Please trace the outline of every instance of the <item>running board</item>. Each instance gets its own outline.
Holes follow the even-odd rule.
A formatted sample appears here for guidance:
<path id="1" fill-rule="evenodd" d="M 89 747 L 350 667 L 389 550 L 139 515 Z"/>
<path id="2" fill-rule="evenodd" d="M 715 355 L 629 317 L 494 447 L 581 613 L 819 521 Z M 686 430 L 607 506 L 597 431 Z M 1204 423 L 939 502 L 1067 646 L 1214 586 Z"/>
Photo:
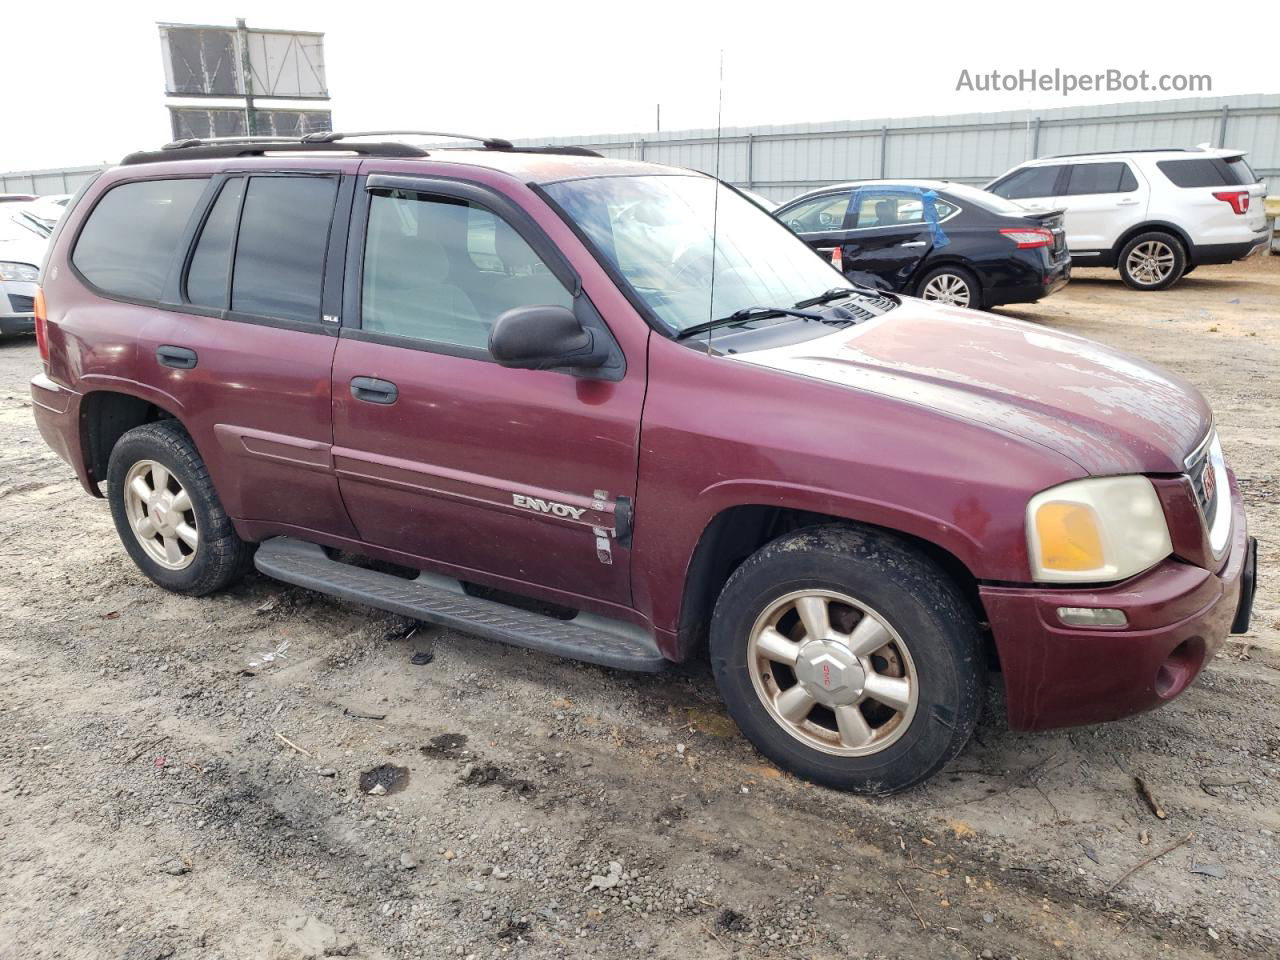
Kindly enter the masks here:
<path id="1" fill-rule="evenodd" d="M 563 657 L 624 670 L 658 672 L 669 664 L 648 632 L 638 626 L 584 612 L 567 621 L 467 595 L 458 581 L 423 571 L 410 580 L 332 560 L 319 545 L 281 536 L 261 543 L 256 553 L 255 565 L 260 572 L 279 580 L 346 600 L 498 641 Z"/>

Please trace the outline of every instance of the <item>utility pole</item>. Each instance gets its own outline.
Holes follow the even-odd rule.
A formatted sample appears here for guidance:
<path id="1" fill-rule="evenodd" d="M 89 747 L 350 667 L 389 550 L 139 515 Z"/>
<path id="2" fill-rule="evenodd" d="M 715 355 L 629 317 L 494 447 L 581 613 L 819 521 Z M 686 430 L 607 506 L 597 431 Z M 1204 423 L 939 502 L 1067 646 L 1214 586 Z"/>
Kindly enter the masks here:
<path id="1" fill-rule="evenodd" d="M 656 129 L 659 133 L 661 129 L 661 107 L 660 103 L 656 105 Z"/>
<path id="2" fill-rule="evenodd" d="M 245 94 L 245 113 L 247 134 L 254 137 L 257 133 L 257 128 L 250 54 L 248 45 L 249 41 L 249 34 L 245 19 L 237 17 L 236 26 L 241 52 L 241 65 Z"/>

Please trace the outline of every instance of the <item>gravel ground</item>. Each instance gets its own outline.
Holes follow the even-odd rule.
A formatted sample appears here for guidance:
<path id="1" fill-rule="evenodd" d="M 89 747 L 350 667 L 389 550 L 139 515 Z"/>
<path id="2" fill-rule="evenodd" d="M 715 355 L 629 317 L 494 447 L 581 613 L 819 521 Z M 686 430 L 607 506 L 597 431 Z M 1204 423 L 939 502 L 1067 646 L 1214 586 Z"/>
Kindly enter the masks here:
<path id="1" fill-rule="evenodd" d="M 1039 958 L 1260 957 L 1280 954 L 1280 729 L 1280 595 L 1267 558 L 1280 537 L 1276 462 L 1280 437 L 1280 259 L 1201 270 L 1166 294 L 1131 294 L 1111 272 L 1080 271 L 1068 289 L 1037 306 L 1000 311 L 1109 342 L 1188 376 L 1210 397 L 1265 554 L 1253 634 L 1232 640 L 1193 688 L 1167 709 L 1113 725 L 1033 735 L 1008 731 L 998 690 L 971 746 L 930 785 L 892 800 L 869 801 L 812 787 L 771 768 L 739 737 L 718 702 L 705 662 L 653 676 L 615 673 L 424 627 L 407 636 L 413 624 L 253 576 L 231 591 L 198 601 L 167 595 L 141 577 L 119 547 L 104 503 L 87 498 L 34 430 L 25 384 L 39 364 L 31 339 L 0 342 L 0 728 L 0 957 L 121 958 L 125 960 L 350 957 L 764 957 Z M 1167 816 L 1159 820 L 1137 793 L 1134 776 L 1145 779 Z"/>

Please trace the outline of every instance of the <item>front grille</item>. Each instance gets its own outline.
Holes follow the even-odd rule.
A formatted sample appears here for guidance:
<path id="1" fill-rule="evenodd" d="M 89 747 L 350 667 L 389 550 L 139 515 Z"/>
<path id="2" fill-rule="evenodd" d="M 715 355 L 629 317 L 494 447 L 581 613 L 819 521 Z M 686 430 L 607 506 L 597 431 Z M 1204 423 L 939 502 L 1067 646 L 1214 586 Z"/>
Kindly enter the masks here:
<path id="1" fill-rule="evenodd" d="M 1220 511 L 1229 510 L 1229 497 L 1225 469 L 1218 469 L 1215 465 L 1215 454 L 1219 462 L 1221 457 L 1215 430 L 1211 432 L 1184 463 L 1191 483 L 1196 501 L 1211 536 L 1211 542 L 1215 555 L 1220 555 L 1226 545 L 1226 534 L 1229 530 L 1228 518 L 1219 516 Z"/>
<path id="2" fill-rule="evenodd" d="M 9 294 L 8 299 L 13 313 L 32 313 L 34 310 L 34 297 Z"/>

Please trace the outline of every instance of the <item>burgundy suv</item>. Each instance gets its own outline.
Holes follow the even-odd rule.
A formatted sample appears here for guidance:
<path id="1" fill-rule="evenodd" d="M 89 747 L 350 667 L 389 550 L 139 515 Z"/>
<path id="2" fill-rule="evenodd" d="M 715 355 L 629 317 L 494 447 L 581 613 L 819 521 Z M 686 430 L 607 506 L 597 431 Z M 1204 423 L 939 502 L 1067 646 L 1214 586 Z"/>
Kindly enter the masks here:
<path id="1" fill-rule="evenodd" d="M 88 186 L 60 222 L 43 276 L 36 328 L 45 370 L 31 383 L 39 429 L 94 496 L 106 494 L 125 549 L 151 580 L 180 594 L 206 595 L 256 568 L 284 581 L 479 635 L 616 668 L 654 671 L 708 651 L 721 694 L 742 731 L 769 758 L 801 776 L 838 788 L 885 794 L 923 781 L 959 752 L 976 724 L 989 664 L 1001 667 L 1012 727 L 1028 729 L 1110 720 L 1166 703 L 1190 684 L 1230 631 L 1247 629 L 1257 555 L 1205 401 L 1190 384 L 1100 345 L 1033 325 L 856 287 L 734 189 L 695 172 L 486 140 L 477 149 L 435 149 L 327 135 L 289 144 L 191 142 L 129 157 Z"/>

